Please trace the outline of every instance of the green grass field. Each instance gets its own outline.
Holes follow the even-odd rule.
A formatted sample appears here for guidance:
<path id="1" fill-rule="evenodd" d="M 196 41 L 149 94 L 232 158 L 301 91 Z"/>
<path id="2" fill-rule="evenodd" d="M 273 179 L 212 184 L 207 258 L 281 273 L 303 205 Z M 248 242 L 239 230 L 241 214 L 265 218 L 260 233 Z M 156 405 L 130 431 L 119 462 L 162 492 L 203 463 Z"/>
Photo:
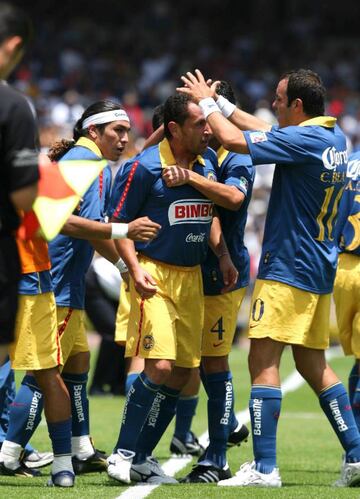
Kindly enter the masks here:
<path id="1" fill-rule="evenodd" d="M 214 485 L 179 485 L 158 487 L 148 496 L 152 499 L 168 498 L 239 498 L 243 497 L 262 498 L 270 497 L 305 498 L 360 498 L 360 489 L 336 489 L 330 486 L 339 476 L 342 449 L 320 409 L 317 399 L 305 384 L 297 390 L 289 393 L 284 397 L 278 431 L 278 461 L 283 482 L 283 489 L 259 489 L 221 488 Z M 0 498 L 44 498 L 53 497 L 82 498 L 116 498 L 130 488 L 110 481 L 105 473 L 82 476 L 77 478 L 75 488 L 70 490 L 48 488 L 44 487 L 51 468 L 43 468 L 43 478 L 25 479 L 0 477 Z M 123 397 L 106 398 L 92 397 L 90 403 L 92 435 L 98 448 L 110 452 L 116 440 L 124 401 Z M 249 390 L 249 378 L 246 365 L 246 351 L 234 350 L 231 356 L 231 361 L 236 391 L 236 411 L 246 409 Z M 240 448 L 229 450 L 228 459 L 231 468 L 234 474 L 241 463 L 251 459 L 252 452 L 250 440 Z M 196 416 L 193 425 L 193 430 L 199 435 L 205 431 L 207 426 L 206 399 L 202 392 Z M 45 422 L 43 420 L 32 442 L 39 450 L 48 450 L 50 446 Z M 349 358 L 345 359 L 341 355 L 329 362 L 345 382 L 352 362 Z M 171 426 L 156 450 L 156 455 L 162 462 L 170 458 L 168 449 L 173 427 Z M 283 380 L 294 370 L 290 351 L 286 351 L 283 359 L 282 376 Z M 141 487 L 132 487 L 131 495 L 127 494 L 127 499 L 138 499 Z M 192 468 L 190 464 L 176 475 L 183 476 Z"/>

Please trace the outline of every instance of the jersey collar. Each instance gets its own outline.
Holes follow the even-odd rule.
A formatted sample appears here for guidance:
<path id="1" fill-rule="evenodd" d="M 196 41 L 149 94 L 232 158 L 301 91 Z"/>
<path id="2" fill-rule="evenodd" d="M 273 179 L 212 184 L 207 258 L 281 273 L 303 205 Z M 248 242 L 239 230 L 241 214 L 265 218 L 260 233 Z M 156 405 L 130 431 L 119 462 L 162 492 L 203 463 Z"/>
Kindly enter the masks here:
<path id="1" fill-rule="evenodd" d="M 301 126 L 320 126 L 328 128 L 334 128 L 337 120 L 336 118 L 329 116 L 320 116 L 318 117 L 312 118 L 303 122 L 298 125 Z"/>
<path id="2" fill-rule="evenodd" d="M 91 150 L 93 153 L 101 158 L 103 157 L 103 156 L 100 150 L 96 144 L 91 140 L 86 137 L 80 137 L 76 143 L 75 145 L 77 146 L 81 146 Z"/>
<path id="3" fill-rule="evenodd" d="M 223 146 L 220 146 L 218 150 L 217 149 L 218 166 L 220 167 L 223 162 L 226 158 L 229 153 Z"/>
<path id="4" fill-rule="evenodd" d="M 159 143 L 159 151 L 161 164 L 162 168 L 173 165 L 176 165 L 176 161 L 173 154 L 168 140 L 165 138 Z M 205 162 L 204 158 L 199 154 L 189 165 L 189 169 L 192 169 L 194 163 L 198 162 L 203 166 L 205 166 Z"/>

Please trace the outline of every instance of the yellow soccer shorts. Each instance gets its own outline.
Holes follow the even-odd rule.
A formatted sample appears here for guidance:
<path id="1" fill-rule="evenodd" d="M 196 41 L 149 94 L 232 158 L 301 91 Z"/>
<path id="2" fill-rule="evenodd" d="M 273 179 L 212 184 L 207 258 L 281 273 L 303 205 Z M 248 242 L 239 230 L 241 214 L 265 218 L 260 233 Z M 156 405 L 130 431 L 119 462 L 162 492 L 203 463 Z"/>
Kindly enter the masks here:
<path id="1" fill-rule="evenodd" d="M 48 292 L 36 295 L 19 295 L 18 310 L 16 319 L 15 338 L 15 342 L 10 345 L 9 352 L 12 368 L 22 370 L 39 370 L 52 368 L 61 365 L 63 362 L 57 328 L 56 306 L 53 292 Z"/>
<path id="2" fill-rule="evenodd" d="M 249 338 L 259 339 L 268 337 L 276 341 L 303 346 L 309 348 L 322 350 L 328 348 L 329 342 L 330 294 L 315 294 L 277 281 L 267 280 L 257 280 L 254 289 L 250 311 L 249 332 Z"/>
<path id="3" fill-rule="evenodd" d="M 85 314 L 84 310 L 74 309 L 67 307 L 59 307 L 58 305 L 57 309 L 58 331 L 63 358 L 63 362 L 65 366 L 67 359 L 81 352 L 88 352 L 89 350 L 86 333 L 85 324 Z"/>
<path id="4" fill-rule="evenodd" d="M 200 266 L 192 267 L 181 267 L 169 265 L 139 256 L 140 265 L 153 277 L 157 284 L 157 292 L 152 298 L 144 300 L 136 293 L 132 279 L 130 283 L 131 303 L 126 348 L 126 357 L 139 356 L 143 358 L 174 360 L 177 367 L 191 368 L 200 366 L 201 350 L 201 340 L 203 325 L 203 287 Z"/>
<path id="5" fill-rule="evenodd" d="M 342 347 L 346 355 L 353 355 L 360 360 L 360 257 L 352 254 L 344 253 L 339 256 L 337 272 L 334 289 L 334 298 L 336 309 L 336 314 L 339 331 L 339 336 Z"/>
<path id="6" fill-rule="evenodd" d="M 119 305 L 117 311 L 116 319 L 115 338 L 115 342 L 121 344 L 125 344 L 126 342 L 128 323 L 129 319 L 130 307 L 130 289 L 128 289 L 127 284 L 123 281 L 120 288 L 120 300 Z"/>
<path id="7" fill-rule="evenodd" d="M 204 325 L 202 343 L 202 356 L 209 356 L 218 357 L 228 355 L 230 352 L 236 328 L 237 318 L 240 307 L 246 292 L 246 288 L 242 288 L 220 295 L 211 296 L 207 294 L 204 298 Z"/>

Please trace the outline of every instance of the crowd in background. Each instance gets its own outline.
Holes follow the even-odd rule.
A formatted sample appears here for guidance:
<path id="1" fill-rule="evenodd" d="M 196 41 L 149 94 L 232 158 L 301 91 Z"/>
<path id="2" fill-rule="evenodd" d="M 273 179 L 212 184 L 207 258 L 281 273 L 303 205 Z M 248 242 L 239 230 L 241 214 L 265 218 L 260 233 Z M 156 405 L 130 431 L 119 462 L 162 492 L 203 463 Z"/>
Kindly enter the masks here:
<path id="1" fill-rule="evenodd" d="M 84 1 L 58 3 L 36 0 L 30 5 L 38 14 L 35 24 L 36 35 L 32 49 L 14 73 L 12 80 L 16 87 L 28 95 L 36 109 L 40 125 L 42 146 L 46 148 L 59 137 L 70 136 L 73 125 L 86 106 L 101 98 L 120 100 L 130 117 L 132 125 L 131 143 L 127 151 L 128 156 L 135 154 L 151 131 L 151 118 L 154 107 L 165 100 L 179 84 L 179 75 L 198 66 L 207 76 L 230 81 L 236 91 L 239 103 L 245 110 L 257 113 L 272 123 L 277 122 L 271 110 L 274 89 L 281 73 L 294 67 L 309 67 L 320 74 L 328 91 L 327 113 L 337 117 L 349 140 L 349 147 L 355 150 L 360 148 L 360 55 L 358 51 L 356 17 L 351 16 L 352 9 L 356 8 L 356 2 L 343 0 L 341 13 L 336 2 L 285 1 L 269 2 L 265 0 L 256 0 L 249 5 L 239 5 L 231 0 L 199 2 L 184 1 L 179 3 L 162 0 L 151 2 L 135 2 L 123 1 L 117 5 L 108 0 L 102 1 L 102 9 L 91 7 Z M 252 201 L 250 205 L 246 239 L 252 258 L 253 277 L 256 271 L 261 242 L 263 225 L 272 178 L 272 167 L 258 168 Z M 342 12 L 347 12 L 346 24 L 341 18 Z M 25 8 L 30 8 L 27 2 L 17 1 Z"/>

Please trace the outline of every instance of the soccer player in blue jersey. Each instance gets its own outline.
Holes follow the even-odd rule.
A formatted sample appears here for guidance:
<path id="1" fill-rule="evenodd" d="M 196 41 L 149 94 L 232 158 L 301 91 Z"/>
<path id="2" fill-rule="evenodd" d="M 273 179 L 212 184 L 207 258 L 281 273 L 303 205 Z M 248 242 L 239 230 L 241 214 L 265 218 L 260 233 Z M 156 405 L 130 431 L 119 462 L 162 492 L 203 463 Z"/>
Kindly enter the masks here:
<path id="1" fill-rule="evenodd" d="M 248 436 L 248 428 L 237 421 L 234 411 L 233 386 L 228 359 L 235 331 L 238 312 L 249 282 L 249 255 L 244 243 L 244 231 L 255 173 L 249 156 L 226 151 L 216 139 L 211 139 L 210 144 L 217 152 L 218 162 L 217 175 L 218 181 L 216 185 L 193 172 L 175 166 L 166 170 L 163 176 L 168 186 L 175 186 L 187 183 L 193 186 L 217 204 L 223 232 L 231 258 L 238 271 L 239 275 L 234 291 L 223 293 L 224 285 L 216 256 L 210 249 L 202 266 L 204 289 L 204 323 L 202 345 L 202 379 L 209 398 L 208 409 L 209 446 L 197 465 L 193 469 L 182 481 L 188 483 L 204 483 L 215 482 L 232 476 L 226 461 L 226 447 L 238 444 Z M 222 81 L 217 88 L 217 94 L 225 97 L 231 102 L 235 103 L 235 96 L 229 83 Z"/>
<path id="2" fill-rule="evenodd" d="M 355 363 L 350 373 L 348 382 L 349 396 L 357 427 L 360 431 L 360 308 L 360 215 L 360 152 L 356 152 L 349 157 L 347 176 L 347 183 L 339 207 L 339 215 L 336 228 L 340 254 L 334 288 L 334 298 L 340 339 L 345 355 L 354 355 Z"/>
<path id="3" fill-rule="evenodd" d="M 53 465 L 52 484 L 60 486 L 72 486 L 74 482 L 73 468 L 76 473 L 106 469 L 105 455 L 95 450 L 89 436 L 89 417 L 86 387 L 89 358 L 84 322 L 84 304 L 85 274 L 92 258 L 94 245 L 114 263 L 119 262 L 119 256 L 112 241 L 93 241 L 92 245 L 87 241 L 71 237 L 110 237 L 138 237 L 139 228 L 142 235 L 139 240 L 149 240 L 148 234 L 153 231 L 153 238 L 160 226 L 145 219 L 136 224 L 135 232 L 131 226 L 109 224 L 102 231 L 104 224 L 95 221 L 103 219 L 110 186 L 110 172 L 108 167 L 94 182 L 85 194 L 76 211 L 78 216 L 72 215 L 62 231 L 67 235 L 58 236 L 51 244 L 53 282 L 50 277 L 46 243 L 40 239 L 24 245 L 24 262 L 29 261 L 25 269 L 21 292 L 25 294 L 22 307 L 25 311 L 19 321 L 19 337 L 13 346 L 14 368 L 30 369 L 16 398 L 10 418 L 9 430 L 1 451 L 6 467 L 2 467 L 3 472 L 15 474 L 21 449 L 31 437 L 41 418 L 42 394 L 34 379 L 34 370 L 43 369 L 47 373 L 52 362 L 56 367 L 64 363 L 61 382 L 67 397 L 69 390 L 73 418 L 68 417 L 66 428 L 61 429 L 60 440 L 66 440 L 66 449 Z M 89 107 L 78 122 L 74 131 L 75 142 L 61 144 L 56 150 L 57 158 L 62 155 L 66 159 L 90 159 L 97 161 L 103 157 L 113 160 L 118 159 L 127 142 L 127 132 L 130 127 L 128 118 L 119 105 L 108 101 L 100 101 Z M 54 411 L 65 410 L 65 404 L 62 400 L 58 408 L 55 402 L 51 407 Z M 50 379 L 47 384 L 45 379 L 42 385 L 48 389 L 55 383 Z M 52 309 L 43 305 L 52 297 Z M 56 322 L 55 298 L 57 306 L 58 330 Z M 55 299 L 50 293 L 54 285 Z M 22 399 L 27 388 L 26 403 Z M 34 395 L 36 404 L 31 403 Z M 34 300 L 37 295 L 39 304 Z M 64 147 L 68 150 L 64 156 Z"/>
<path id="4" fill-rule="evenodd" d="M 334 118 L 324 116 L 325 90 L 318 75 L 310 70 L 301 69 L 284 74 L 279 81 L 273 106 L 280 126 L 272 128 L 266 123 L 238 109 L 226 99 L 216 96 L 216 83 L 209 87 L 200 72 L 188 73 L 182 79 L 185 85 L 179 91 L 192 97 L 202 108 L 214 134 L 226 149 L 236 152 L 249 153 L 254 164 L 277 163 L 268 210 L 257 282 L 253 293 L 249 336 L 251 340 L 249 363 L 252 385 L 249 405 L 251 418 L 255 461 L 243 465 L 233 478 L 219 482 L 219 485 L 281 487 L 281 480 L 276 461 L 276 433 L 281 404 L 281 392 L 279 368 L 282 353 L 286 343 L 291 345 L 297 368 L 319 397 L 320 404 L 344 449 L 346 454 L 342 469 L 343 484 L 350 486 L 360 483 L 360 437 L 352 412 L 347 410 L 349 400 L 345 388 L 325 360 L 324 350 L 328 347 L 330 298 L 336 270 L 337 252 L 334 242 L 334 223 L 345 180 L 347 162 L 346 141 Z"/>
<path id="5" fill-rule="evenodd" d="M 121 242 L 122 254 L 130 273 L 131 306 L 127 337 L 126 356 L 139 355 L 145 359 L 145 369 L 134 382 L 128 393 L 119 436 L 113 453 L 108 459 L 108 476 L 129 484 L 130 479 L 152 483 L 177 482 L 172 478 L 166 477 L 157 462 L 151 456 L 152 452 L 174 415 L 180 391 L 186 383 L 193 367 L 199 367 L 203 316 L 203 296 L 200 264 L 206 255 L 212 225 L 211 239 L 214 250 L 221 260 L 222 267 L 229 285 L 237 280 L 237 272 L 227 255 L 222 255 L 226 248 L 221 235 L 212 221 L 213 203 L 192 187 L 186 185 L 175 188 L 168 188 L 161 177 L 165 167 L 176 164 L 215 180 L 216 157 L 207 147 L 211 135 L 200 108 L 184 96 L 171 96 L 165 103 L 164 116 L 165 138 L 159 144 L 146 150 L 125 166 L 119 183 L 114 185 L 110 211 L 114 220 L 127 221 L 145 214 L 162 225 L 158 237 L 149 244 L 136 244 L 137 256 L 133 243 Z M 142 427 L 147 437 L 142 439 Z"/>

